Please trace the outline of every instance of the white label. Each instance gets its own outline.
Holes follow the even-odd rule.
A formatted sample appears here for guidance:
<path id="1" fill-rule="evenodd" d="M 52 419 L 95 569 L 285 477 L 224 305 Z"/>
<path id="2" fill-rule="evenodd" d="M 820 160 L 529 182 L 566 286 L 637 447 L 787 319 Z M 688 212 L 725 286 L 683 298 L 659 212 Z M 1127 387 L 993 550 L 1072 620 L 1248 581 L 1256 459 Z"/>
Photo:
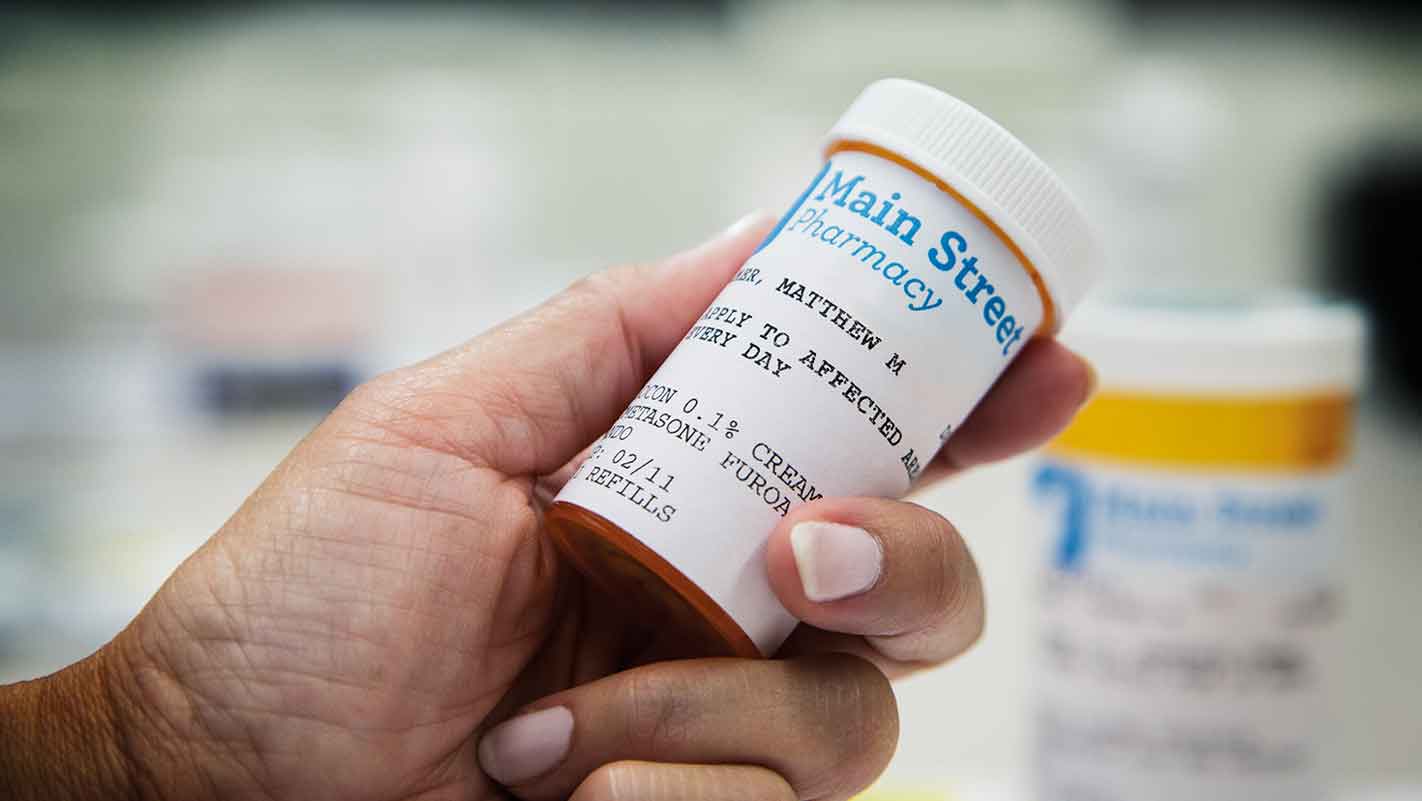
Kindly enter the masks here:
<path id="1" fill-rule="evenodd" d="M 600 441 L 558 497 L 603 515 L 667 559 L 728 612 L 766 655 L 775 651 L 797 623 L 772 596 L 763 565 L 763 541 L 790 508 L 823 496 L 900 496 L 1035 331 L 1042 318 L 1041 302 L 1027 272 L 993 232 L 951 197 L 902 166 L 867 154 L 847 151 L 834 157 L 688 334 L 613 428 Z"/>
<path id="2" fill-rule="evenodd" d="M 1296 801 L 1328 797 L 1319 762 L 1327 721 L 1324 675 L 1329 631 L 1339 603 L 1334 571 L 1342 485 L 1335 471 L 1293 475 L 1224 475 L 1124 467 L 1091 461 L 1054 459 L 1038 465 L 1033 490 L 1041 501 L 1044 564 L 1040 599 L 1034 748 L 1039 799 L 1046 801 Z"/>

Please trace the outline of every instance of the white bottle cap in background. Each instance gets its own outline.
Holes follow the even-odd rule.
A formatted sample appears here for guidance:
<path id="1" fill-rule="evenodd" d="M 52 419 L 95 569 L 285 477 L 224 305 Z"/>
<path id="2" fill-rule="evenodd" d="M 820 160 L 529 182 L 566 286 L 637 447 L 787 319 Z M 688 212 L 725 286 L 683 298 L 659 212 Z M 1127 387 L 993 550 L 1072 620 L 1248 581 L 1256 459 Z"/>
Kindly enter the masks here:
<path id="1" fill-rule="evenodd" d="M 1366 327 L 1362 313 L 1355 307 L 1291 293 L 1273 293 L 1254 298 L 1196 299 L 1171 298 L 1158 301 L 1145 296 L 1099 298 L 1082 305 L 1062 335 L 1062 341 L 1085 355 L 1094 364 L 1103 387 L 1118 390 L 1198 396 L 1259 395 L 1323 392 L 1356 393 L 1364 376 Z"/>

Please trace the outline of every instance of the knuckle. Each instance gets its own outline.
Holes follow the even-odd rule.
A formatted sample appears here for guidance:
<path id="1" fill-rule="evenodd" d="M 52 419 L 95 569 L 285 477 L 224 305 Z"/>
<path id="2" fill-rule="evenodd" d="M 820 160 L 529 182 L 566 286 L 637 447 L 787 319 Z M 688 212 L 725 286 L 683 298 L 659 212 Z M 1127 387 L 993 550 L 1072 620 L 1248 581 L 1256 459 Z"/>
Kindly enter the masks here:
<path id="1" fill-rule="evenodd" d="M 742 765 L 726 768 L 712 768 L 703 772 L 700 783 L 716 785 L 704 791 L 686 794 L 692 798 L 711 798 L 754 799 L 758 801 L 798 801 L 799 795 L 793 786 L 784 776 L 772 769 L 757 765 Z"/>
<path id="2" fill-rule="evenodd" d="M 406 394 L 404 387 L 408 366 L 380 373 L 361 382 L 349 392 L 337 408 L 349 412 L 353 410 L 366 410 L 384 408 L 397 404 L 400 398 Z"/>
<path id="3" fill-rule="evenodd" d="M 935 514 L 928 538 L 933 550 L 933 558 L 926 563 L 937 566 L 930 576 L 931 619 L 923 622 L 928 623 L 956 618 L 978 605 L 978 583 L 976 579 L 976 567 L 971 555 L 956 528 L 942 516 Z"/>
<path id="4" fill-rule="evenodd" d="M 637 797 L 637 793 L 627 785 L 638 780 L 634 766 L 621 763 L 612 763 L 598 767 L 584 779 L 571 796 L 571 801 L 620 801 Z"/>
<path id="5" fill-rule="evenodd" d="M 403 374 L 406 367 L 369 378 L 352 389 L 331 414 L 324 426 L 327 430 L 349 434 L 363 434 L 374 431 L 389 432 L 401 432 L 408 426 L 411 409 L 410 397 Z"/>
<path id="6" fill-rule="evenodd" d="M 612 276 L 612 270 L 601 270 L 580 277 L 573 281 L 563 293 L 562 298 L 566 303 L 579 304 L 597 303 L 610 293 L 615 282 Z"/>
<path id="7" fill-rule="evenodd" d="M 982 584 L 974 558 L 955 526 L 937 513 L 929 513 L 921 519 L 921 527 L 916 535 L 924 545 L 914 550 L 922 556 L 918 561 L 918 600 L 898 623 L 897 633 L 871 638 L 874 647 L 886 657 L 903 662 L 936 662 L 951 658 L 965 651 L 981 638 L 985 625 L 985 607 L 982 596 Z"/>
<path id="8" fill-rule="evenodd" d="M 444 399 L 430 390 L 439 388 L 439 377 L 430 375 L 417 364 L 393 369 L 370 378 L 356 386 L 335 409 L 330 418 L 330 424 L 338 431 L 361 433 L 379 431 L 402 439 L 419 440 L 423 434 L 444 432 L 449 421 L 440 404 Z"/>
<path id="9" fill-rule="evenodd" d="M 961 629 L 962 633 L 962 639 L 957 650 L 961 653 L 976 644 L 984 635 L 986 623 L 986 612 L 985 605 L 980 599 L 971 603 L 959 617 L 962 621 Z M 980 590 L 973 590 L 973 595 L 980 595 Z M 972 583 L 976 587 L 980 586 L 975 578 Z"/>
<path id="10" fill-rule="evenodd" d="M 631 672 L 624 686 L 622 704 L 627 716 L 627 736 L 633 742 L 642 744 L 653 752 L 676 749 L 687 742 L 691 735 L 694 702 L 691 695 L 696 689 L 669 670 L 656 665 Z"/>
<path id="11" fill-rule="evenodd" d="M 561 291 L 536 308 L 523 322 L 529 325 L 535 325 L 545 329 L 549 326 L 565 326 L 589 319 L 604 320 L 610 308 L 615 308 L 618 295 L 617 288 L 621 282 L 616 268 L 586 274 L 574 280 Z"/>
<path id="12" fill-rule="evenodd" d="M 899 578 L 893 582 L 894 592 L 884 598 L 878 618 L 873 621 L 881 637 L 905 637 L 942 624 L 981 606 L 975 563 L 955 526 L 939 513 L 910 504 L 903 504 L 909 511 L 897 510 L 893 517 L 899 521 L 890 539 L 895 543 L 890 549 L 892 563 L 888 569 L 898 572 Z"/>
<path id="13" fill-rule="evenodd" d="M 772 771 L 766 770 L 773 777 L 768 780 L 763 796 L 764 801 L 798 801 L 799 796 L 789 781 L 779 774 Z"/>
<path id="14" fill-rule="evenodd" d="M 899 633 L 870 638 L 875 649 L 888 658 L 901 662 L 937 662 L 952 658 L 967 650 L 982 637 L 985 627 L 985 609 L 980 575 L 972 554 L 954 526 L 936 513 L 924 532 L 927 545 L 920 581 L 920 601 L 899 629 Z"/>
<path id="15" fill-rule="evenodd" d="M 892 687 L 887 677 L 870 662 L 853 655 L 837 654 L 827 658 L 830 686 L 815 688 L 818 694 L 833 701 L 835 709 L 829 710 L 835 724 L 820 729 L 829 740 L 825 756 L 831 768 L 823 774 L 826 786 L 816 788 L 814 795 L 847 795 L 867 787 L 886 767 L 896 748 L 899 729 L 898 708 Z"/>
<path id="16" fill-rule="evenodd" d="M 649 268 L 641 265 L 631 265 L 611 268 L 582 277 L 576 281 L 550 304 L 557 317 L 584 322 L 591 320 L 604 320 L 623 340 L 625 354 L 631 354 L 634 367 L 650 372 L 652 365 L 639 363 L 642 357 L 639 341 L 622 311 L 622 299 L 626 287 L 646 284 L 643 277 Z M 608 356 L 606 350 L 600 347 L 587 352 L 586 358 L 590 365 Z"/>
<path id="17" fill-rule="evenodd" d="M 745 766 L 722 770 L 707 770 L 702 777 L 703 783 L 716 783 L 720 788 L 707 788 L 700 792 L 688 793 L 687 798 L 753 799 L 757 801 L 798 801 L 799 795 L 789 781 L 775 771 L 759 766 Z"/>
<path id="18" fill-rule="evenodd" d="M 639 281 L 650 267 L 640 264 L 615 266 L 587 274 L 577 279 L 563 292 L 562 299 L 566 302 L 578 305 L 590 304 L 595 305 L 605 304 L 609 298 L 618 294 L 618 288 Z"/>

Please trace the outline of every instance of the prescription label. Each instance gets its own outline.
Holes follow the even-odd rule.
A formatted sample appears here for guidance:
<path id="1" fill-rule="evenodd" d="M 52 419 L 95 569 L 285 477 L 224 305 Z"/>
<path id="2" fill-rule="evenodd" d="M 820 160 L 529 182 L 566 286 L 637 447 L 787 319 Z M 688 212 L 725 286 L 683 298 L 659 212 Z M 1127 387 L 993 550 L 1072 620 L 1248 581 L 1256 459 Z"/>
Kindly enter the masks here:
<path id="1" fill-rule="evenodd" d="M 1002 237 L 974 210 L 908 168 L 866 152 L 844 151 L 832 156 L 773 230 L 577 470 L 558 498 L 592 510 L 630 533 L 690 578 L 739 623 L 764 654 L 772 653 L 796 624 L 770 591 L 763 562 L 764 539 L 791 508 L 827 495 L 901 496 L 1042 322 L 1044 309 L 1032 277 Z"/>
<path id="2" fill-rule="evenodd" d="M 1034 761 L 1039 801 L 1301 800 L 1327 798 L 1320 761 L 1328 714 L 1325 690 L 1331 626 L 1341 606 L 1336 576 L 1338 540 L 1345 519 L 1343 477 L 1331 469 L 1260 473 L 1173 469 L 1058 455 L 1038 463 L 1032 476 L 1040 563 L 1035 654 Z"/>

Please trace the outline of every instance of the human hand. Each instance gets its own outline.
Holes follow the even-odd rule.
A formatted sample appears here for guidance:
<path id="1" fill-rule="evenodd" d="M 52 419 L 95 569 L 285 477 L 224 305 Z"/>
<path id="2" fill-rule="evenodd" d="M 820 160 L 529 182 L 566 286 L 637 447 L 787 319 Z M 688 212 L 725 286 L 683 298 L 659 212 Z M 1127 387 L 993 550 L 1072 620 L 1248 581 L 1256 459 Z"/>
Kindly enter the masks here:
<path id="1" fill-rule="evenodd" d="M 770 222 L 757 218 L 662 264 L 620 268 L 585 279 L 543 305 L 445 354 L 374 379 L 358 389 L 287 457 L 222 528 L 175 572 L 132 624 L 96 655 L 52 677 L 0 690 L 0 788 L 9 783 L 18 798 L 485 799 L 620 801 L 846 798 L 871 782 L 890 758 L 897 735 L 897 712 L 886 676 L 942 662 L 968 648 L 983 626 L 981 585 L 968 550 L 946 519 L 911 503 L 874 499 L 827 499 L 796 508 L 770 537 L 766 569 L 783 604 L 805 622 L 775 660 L 701 659 L 647 663 L 659 644 L 565 565 L 540 530 L 540 515 L 582 450 L 607 428 L 764 235 Z M 1090 371 L 1080 359 L 1046 339 L 1027 347 L 929 469 L 939 476 L 1036 445 L 1064 425 L 1090 391 Z"/>

